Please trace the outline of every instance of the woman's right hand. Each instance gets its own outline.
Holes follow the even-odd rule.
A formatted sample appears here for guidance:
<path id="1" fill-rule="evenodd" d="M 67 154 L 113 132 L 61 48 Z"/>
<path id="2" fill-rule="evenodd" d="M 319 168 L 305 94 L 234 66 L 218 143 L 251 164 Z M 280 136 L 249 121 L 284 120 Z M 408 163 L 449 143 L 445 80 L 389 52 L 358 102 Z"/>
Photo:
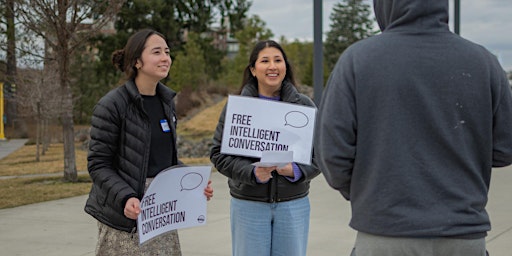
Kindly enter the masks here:
<path id="1" fill-rule="evenodd" d="M 128 199 L 125 205 L 124 211 L 124 215 L 128 218 L 131 219 L 136 220 L 141 211 L 140 206 L 140 201 L 138 198 L 134 197 Z"/>
<path id="2" fill-rule="evenodd" d="M 272 167 L 255 167 L 254 173 L 258 181 L 262 183 L 267 183 L 272 177 L 272 172 L 278 167 L 274 166 L 270 166 Z"/>

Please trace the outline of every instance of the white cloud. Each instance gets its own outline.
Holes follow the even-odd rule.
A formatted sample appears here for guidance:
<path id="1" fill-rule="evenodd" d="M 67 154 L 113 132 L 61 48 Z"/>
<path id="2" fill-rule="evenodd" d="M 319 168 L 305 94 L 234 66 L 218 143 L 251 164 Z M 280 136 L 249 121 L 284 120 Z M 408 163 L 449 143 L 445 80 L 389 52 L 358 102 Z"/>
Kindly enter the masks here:
<path id="1" fill-rule="evenodd" d="M 482 45 L 498 56 L 503 65 L 506 70 L 512 70 L 512 26 L 512 15 L 509 14 L 512 9 L 512 1 L 508 0 L 460 0 L 461 4 L 460 23 L 460 32 L 461 36 Z M 313 35 L 313 0 L 254 0 L 249 13 L 258 15 L 266 23 L 267 28 L 271 29 L 277 40 L 280 36 L 284 36 L 289 40 L 295 39 L 312 41 Z M 329 15 L 335 3 L 340 2 L 335 0 L 323 0 L 323 29 L 324 33 L 330 29 Z M 453 0 L 450 0 L 450 26 L 453 31 Z M 366 0 L 368 4 L 372 5 L 372 1 Z"/>

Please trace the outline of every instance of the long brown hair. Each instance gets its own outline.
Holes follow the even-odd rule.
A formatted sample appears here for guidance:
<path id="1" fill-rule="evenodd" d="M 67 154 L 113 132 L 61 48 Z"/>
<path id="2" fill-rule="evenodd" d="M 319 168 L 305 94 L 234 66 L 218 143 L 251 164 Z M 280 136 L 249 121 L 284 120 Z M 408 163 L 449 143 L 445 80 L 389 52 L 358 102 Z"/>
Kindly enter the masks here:
<path id="1" fill-rule="evenodd" d="M 128 79 L 133 80 L 137 76 L 138 72 L 137 68 L 135 67 L 137 60 L 141 60 L 141 56 L 146 44 L 147 39 L 152 35 L 157 35 L 161 37 L 166 40 L 163 34 L 151 29 L 142 29 L 131 36 L 128 40 L 124 48 L 116 51 L 112 54 L 112 62 L 115 67 L 121 71 L 125 73 Z"/>
<path id="2" fill-rule="evenodd" d="M 286 73 L 283 82 L 288 81 L 296 87 L 295 77 L 292 68 L 284 51 L 282 47 L 276 42 L 272 40 L 265 40 L 263 41 L 259 41 L 254 47 L 250 55 L 249 62 L 247 66 L 244 71 L 242 83 L 240 90 L 241 91 L 245 85 L 249 84 L 257 87 L 258 83 L 256 78 L 251 74 L 251 68 L 255 67 L 255 64 L 259 54 L 263 49 L 271 47 L 278 49 L 281 52 L 285 62 L 286 68 Z"/>

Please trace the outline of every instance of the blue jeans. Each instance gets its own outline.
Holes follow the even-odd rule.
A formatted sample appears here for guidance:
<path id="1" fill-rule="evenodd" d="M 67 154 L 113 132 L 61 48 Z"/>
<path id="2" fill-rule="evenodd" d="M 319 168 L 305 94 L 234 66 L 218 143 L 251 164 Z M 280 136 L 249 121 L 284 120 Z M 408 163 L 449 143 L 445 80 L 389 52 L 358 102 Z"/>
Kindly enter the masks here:
<path id="1" fill-rule="evenodd" d="M 310 205 L 308 196 L 294 200 L 275 203 L 268 203 L 231 198 L 231 224 L 232 246 L 232 256 L 305 256 L 307 248 L 310 214 Z"/>

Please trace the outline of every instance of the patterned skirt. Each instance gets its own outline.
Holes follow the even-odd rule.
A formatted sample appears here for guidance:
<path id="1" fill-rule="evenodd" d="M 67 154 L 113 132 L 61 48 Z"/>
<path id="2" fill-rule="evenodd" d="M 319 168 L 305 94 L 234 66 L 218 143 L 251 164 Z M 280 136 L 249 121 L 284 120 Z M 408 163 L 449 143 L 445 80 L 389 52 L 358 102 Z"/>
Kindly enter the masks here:
<path id="1" fill-rule="evenodd" d="M 96 255 L 101 256 L 121 256 L 132 255 L 153 256 L 157 255 L 162 256 L 181 256 L 181 251 L 177 229 L 155 237 L 141 245 L 139 243 L 139 237 L 138 232 L 130 233 L 112 228 L 98 221 L 98 240 L 96 248 Z M 146 190 L 152 181 L 149 177 L 146 182 Z"/>

